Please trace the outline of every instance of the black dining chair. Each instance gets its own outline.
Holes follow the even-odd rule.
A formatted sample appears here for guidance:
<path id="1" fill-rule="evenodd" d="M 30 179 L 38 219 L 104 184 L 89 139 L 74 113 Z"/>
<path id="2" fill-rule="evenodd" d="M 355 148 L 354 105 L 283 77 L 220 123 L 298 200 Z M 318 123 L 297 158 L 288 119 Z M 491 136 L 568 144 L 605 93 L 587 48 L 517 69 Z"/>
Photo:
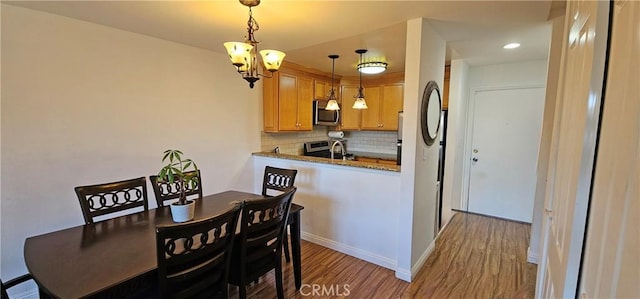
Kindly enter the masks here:
<path id="1" fill-rule="evenodd" d="M 181 194 L 181 186 L 179 182 L 175 181 L 172 183 L 160 180 L 156 174 L 149 177 L 151 182 L 158 207 L 164 206 L 166 202 L 177 200 Z M 197 195 L 197 198 L 202 198 L 202 194 L 201 175 L 200 170 L 195 170 L 193 171 L 185 172 L 186 177 L 187 176 L 195 175 L 193 180 L 186 186 L 185 195 L 186 197 Z"/>
<path id="2" fill-rule="evenodd" d="M 10 280 L 5 283 L 3 283 L 1 279 L 0 282 L 1 291 L 0 295 L 0 299 L 9 299 L 8 292 L 7 290 L 13 287 L 33 279 L 33 277 L 29 274 L 25 274 Z"/>
<path id="3" fill-rule="evenodd" d="M 236 233 L 237 222 L 243 204 L 238 203 L 222 214 L 209 218 L 183 224 L 156 226 L 156 238 L 158 274 L 158 293 L 152 298 L 228 298 L 228 278 L 233 243 Z"/>
<path id="4" fill-rule="evenodd" d="M 265 166 L 262 189 L 262 196 L 269 196 L 273 194 L 279 194 L 293 187 L 297 173 L 297 170 L 293 169 L 285 169 L 269 166 Z M 290 253 L 289 246 L 288 229 L 285 229 L 283 241 L 283 247 L 286 262 L 290 262 Z M 302 210 L 305 207 L 292 203 L 292 209 Z M 291 220 L 288 220 L 286 227 L 288 228 Z"/>
<path id="5" fill-rule="evenodd" d="M 246 287 L 249 282 L 256 281 L 262 276 L 275 268 L 275 276 L 278 299 L 284 299 L 284 294 L 282 272 L 282 243 L 286 223 L 293 196 L 297 189 L 293 187 L 282 194 L 268 198 L 244 201 L 240 223 L 240 234 L 234 243 L 229 279 L 229 283 L 239 287 L 239 299 L 246 299 Z"/>
<path id="6" fill-rule="evenodd" d="M 95 222 L 97 217 L 126 210 L 130 212 L 137 211 L 148 210 L 147 186 L 145 177 L 101 184 L 74 187 L 79 201 L 85 222 L 85 224 L 91 224 Z"/>

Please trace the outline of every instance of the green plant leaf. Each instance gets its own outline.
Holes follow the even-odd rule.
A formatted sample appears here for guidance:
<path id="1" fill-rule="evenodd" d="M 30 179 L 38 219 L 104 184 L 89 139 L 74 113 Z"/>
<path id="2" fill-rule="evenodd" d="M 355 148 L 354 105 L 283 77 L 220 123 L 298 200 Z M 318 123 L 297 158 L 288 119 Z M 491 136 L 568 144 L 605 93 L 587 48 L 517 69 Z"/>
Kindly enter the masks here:
<path id="1" fill-rule="evenodd" d="M 166 150 L 164 153 L 162 160 L 162 162 L 166 162 L 165 161 L 170 154 L 171 154 L 171 150 Z"/>
<path id="2" fill-rule="evenodd" d="M 172 172 L 170 170 L 167 175 L 168 175 L 168 181 L 169 183 L 173 183 L 174 181 L 174 176 Z"/>

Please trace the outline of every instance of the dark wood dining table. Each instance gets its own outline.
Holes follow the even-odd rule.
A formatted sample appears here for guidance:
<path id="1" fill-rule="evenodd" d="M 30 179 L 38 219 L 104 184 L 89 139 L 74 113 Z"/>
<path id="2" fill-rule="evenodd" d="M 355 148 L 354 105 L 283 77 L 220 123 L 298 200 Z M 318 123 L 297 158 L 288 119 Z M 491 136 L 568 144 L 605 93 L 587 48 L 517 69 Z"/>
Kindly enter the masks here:
<path id="1" fill-rule="evenodd" d="M 159 208 L 110 219 L 94 223 L 27 238 L 24 247 L 24 255 L 27 268 L 38 285 L 42 298 L 52 297 L 57 298 L 123 298 L 154 285 L 157 266 L 155 240 L 155 226 L 172 223 L 169 207 Z M 247 200 L 264 198 L 260 195 L 236 191 L 227 191 L 220 193 L 206 196 L 196 201 L 195 220 L 217 215 L 228 209 L 230 204 Z M 297 290 L 301 285 L 300 230 L 300 206 L 293 205 L 289 217 L 295 283 Z"/>

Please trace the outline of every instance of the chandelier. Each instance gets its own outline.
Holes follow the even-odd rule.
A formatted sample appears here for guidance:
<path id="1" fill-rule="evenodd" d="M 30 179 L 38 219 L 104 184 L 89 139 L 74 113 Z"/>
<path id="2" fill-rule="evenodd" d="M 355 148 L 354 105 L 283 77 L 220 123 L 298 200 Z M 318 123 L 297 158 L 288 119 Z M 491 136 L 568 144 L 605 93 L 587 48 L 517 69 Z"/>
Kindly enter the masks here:
<path id="1" fill-rule="evenodd" d="M 249 18 L 247 24 L 247 34 L 244 42 L 225 42 L 224 44 L 232 63 L 236 67 L 238 72 L 249 84 L 250 88 L 254 88 L 254 83 L 260 79 L 259 76 L 267 77 L 257 71 L 259 66 L 257 59 L 257 46 L 258 42 L 255 40 L 254 33 L 259 30 L 259 26 L 257 22 L 253 17 L 251 8 L 260 4 L 260 0 L 239 0 L 239 2 L 249 8 Z M 261 50 L 260 53 L 264 67 L 272 73 L 278 70 L 284 58 L 285 53 L 275 50 Z"/>

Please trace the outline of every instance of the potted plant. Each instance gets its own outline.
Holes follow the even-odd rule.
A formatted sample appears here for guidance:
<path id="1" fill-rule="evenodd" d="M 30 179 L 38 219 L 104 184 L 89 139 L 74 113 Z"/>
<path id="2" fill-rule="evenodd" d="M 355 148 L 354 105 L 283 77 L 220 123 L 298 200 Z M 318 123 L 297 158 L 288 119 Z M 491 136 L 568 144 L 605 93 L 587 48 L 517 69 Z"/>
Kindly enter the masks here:
<path id="1" fill-rule="evenodd" d="M 190 171 L 197 171 L 198 169 L 194 161 L 187 158 L 183 158 L 183 153 L 179 150 L 172 150 L 170 149 L 165 151 L 162 160 L 163 163 L 168 163 L 158 172 L 158 180 L 172 184 L 177 183 L 177 186 L 180 190 L 180 195 L 178 200 L 170 205 L 171 209 L 172 217 L 175 222 L 185 222 L 194 219 L 195 203 L 193 200 L 187 200 L 185 195 L 186 187 L 192 184 L 198 184 L 201 182 L 197 182 L 196 173 L 186 173 Z"/>

